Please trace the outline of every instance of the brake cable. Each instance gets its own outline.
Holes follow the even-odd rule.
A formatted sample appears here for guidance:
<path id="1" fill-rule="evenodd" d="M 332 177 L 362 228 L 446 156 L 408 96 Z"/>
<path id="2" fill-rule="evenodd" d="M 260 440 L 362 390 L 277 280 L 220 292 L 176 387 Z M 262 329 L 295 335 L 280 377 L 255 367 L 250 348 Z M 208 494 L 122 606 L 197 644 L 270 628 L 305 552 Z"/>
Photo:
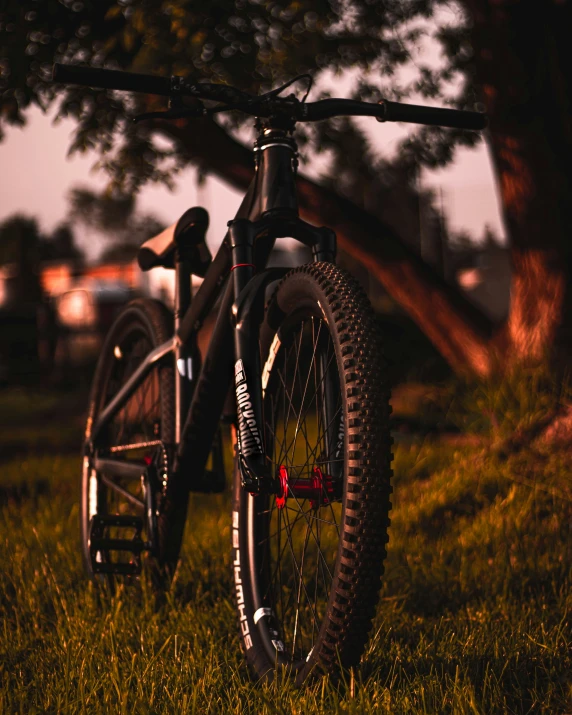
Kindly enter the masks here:
<path id="1" fill-rule="evenodd" d="M 207 109 L 201 102 L 201 107 L 185 107 L 177 102 L 177 106 L 170 106 L 169 110 L 145 113 L 136 116 L 131 120 L 135 123 L 150 119 L 167 119 L 196 118 L 213 115 L 225 111 L 230 111 L 234 109 L 243 110 L 258 104 L 263 105 L 273 98 L 278 98 L 279 94 L 301 79 L 308 79 L 308 86 L 302 100 L 298 100 L 294 95 L 282 98 L 285 102 L 289 100 L 293 104 L 298 103 L 303 104 L 306 100 L 313 85 L 313 77 L 306 73 L 297 76 L 277 88 L 258 96 L 250 96 L 247 100 L 239 102 L 224 102 L 220 105 Z M 195 97 L 199 102 L 203 98 Z M 170 98 L 171 105 L 174 98 Z M 180 101 L 181 97 L 175 98 Z"/>

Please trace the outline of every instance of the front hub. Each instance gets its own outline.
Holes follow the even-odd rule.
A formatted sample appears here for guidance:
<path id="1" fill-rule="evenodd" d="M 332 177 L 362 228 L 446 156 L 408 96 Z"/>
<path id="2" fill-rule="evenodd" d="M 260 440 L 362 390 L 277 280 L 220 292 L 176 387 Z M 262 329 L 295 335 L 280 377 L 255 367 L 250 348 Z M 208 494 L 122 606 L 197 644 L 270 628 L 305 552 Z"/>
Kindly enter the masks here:
<path id="1" fill-rule="evenodd" d="M 312 508 L 316 508 L 329 505 L 334 498 L 334 489 L 332 477 L 329 475 L 324 475 L 319 467 L 314 467 L 311 478 L 291 478 L 286 466 L 281 465 L 279 471 L 278 479 L 279 485 L 279 491 L 276 497 L 276 505 L 278 509 L 282 509 L 286 506 L 287 498 L 293 498 L 297 500 L 305 499 L 309 499 Z"/>

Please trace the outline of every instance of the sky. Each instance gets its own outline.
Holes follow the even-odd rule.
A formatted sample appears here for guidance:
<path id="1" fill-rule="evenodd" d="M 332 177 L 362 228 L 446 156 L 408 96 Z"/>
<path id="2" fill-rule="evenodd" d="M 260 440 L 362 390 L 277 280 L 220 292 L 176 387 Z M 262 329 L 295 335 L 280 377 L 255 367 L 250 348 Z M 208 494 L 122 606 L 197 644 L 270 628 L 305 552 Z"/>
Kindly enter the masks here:
<path id="1" fill-rule="evenodd" d="M 98 157 L 95 153 L 67 155 L 74 124 L 72 120 L 65 120 L 54 124 L 52 115 L 45 115 L 36 109 L 29 113 L 29 120 L 25 128 L 7 127 L 5 140 L 0 144 L 0 221 L 17 212 L 37 217 L 42 230 L 49 232 L 65 219 L 68 208 L 67 196 L 72 187 L 82 186 L 99 191 L 106 187 L 107 179 L 105 173 L 92 171 Z M 211 216 L 209 243 L 215 247 L 225 234 L 227 220 L 232 217 L 240 201 L 240 194 L 212 177 L 201 187 L 197 187 L 196 172 L 192 169 L 181 174 L 175 191 L 171 192 L 166 187 L 148 186 L 139 193 L 137 206 L 142 212 L 151 213 L 167 225 L 175 222 L 184 211 L 195 205 L 205 205 Z M 75 230 L 78 243 L 86 250 L 88 257 L 94 258 L 108 244 L 104 237 L 78 226 Z"/>
<path id="2" fill-rule="evenodd" d="M 66 156 L 74 123 L 70 118 L 54 124 L 55 112 L 45 115 L 36 107 L 28 113 L 28 122 L 24 128 L 6 127 L 6 137 L 0 144 L 0 221 L 17 212 L 37 217 L 43 231 L 48 232 L 65 219 L 68 208 L 67 196 L 72 187 L 82 186 L 95 190 L 104 189 L 107 179 L 103 172 L 93 173 L 92 168 L 98 157 L 94 154 Z M 475 239 L 481 238 L 487 225 L 500 240 L 505 242 L 506 232 L 502 221 L 497 189 L 486 142 L 482 140 L 475 149 L 457 148 L 454 160 L 448 167 L 435 171 L 425 170 L 421 175 L 421 185 L 435 190 L 437 200 L 442 206 L 450 233 L 467 232 Z M 147 186 L 139 193 L 138 210 L 153 214 L 165 225 L 173 224 L 190 206 L 203 205 L 209 212 L 211 220 L 207 241 L 212 250 L 216 250 L 226 232 L 226 222 L 235 215 L 242 196 L 228 185 L 211 176 L 200 188 L 197 184 L 195 170 L 191 168 L 178 176 L 175 190 L 171 192 L 164 186 Z M 437 68 L 444 63 L 440 45 L 433 37 L 435 29 L 442 23 L 457 23 L 455 8 L 441 10 L 440 15 L 422 26 L 426 33 L 413 50 L 412 61 L 398 71 L 397 81 L 407 83 L 416 75 L 418 63 Z M 415 129 L 415 125 L 396 123 L 379 123 L 371 117 L 355 119 L 367 135 L 376 153 L 389 159 L 394 156 L 401 139 Z M 339 76 L 326 71 L 320 74 L 309 100 L 315 98 L 318 89 L 331 89 L 339 96 L 349 96 L 357 74 L 349 70 Z M 78 241 L 92 260 L 108 245 L 104 237 L 78 226 L 76 233 Z M 311 166 L 303 166 L 300 170 L 316 180 L 327 168 L 320 156 Z M 433 103 L 413 95 L 409 102 L 421 104 Z"/>
<path id="3" fill-rule="evenodd" d="M 67 196 L 72 187 L 83 186 L 96 190 L 104 189 L 107 177 L 101 172 L 93 172 L 92 168 L 98 157 L 94 154 L 66 156 L 74 125 L 72 119 L 53 124 L 53 115 L 45 115 L 37 108 L 28 114 L 30 119 L 24 128 L 6 127 L 6 136 L 0 147 L 0 221 L 17 212 L 36 217 L 42 230 L 50 231 L 66 218 Z M 435 188 L 440 195 L 450 231 L 467 231 L 477 239 L 488 224 L 499 238 L 504 238 L 505 234 L 501 218 L 493 174 L 485 141 L 474 150 L 458 149 L 453 164 L 446 168 L 431 172 L 425 170 L 421 180 L 423 185 Z M 194 169 L 189 169 L 178 176 L 175 190 L 171 192 L 166 187 L 150 186 L 143 189 L 138 200 L 138 208 L 147 213 L 152 213 L 167 225 L 175 222 L 184 211 L 193 205 L 204 205 L 211 217 L 208 241 L 212 249 L 216 249 L 225 234 L 227 220 L 233 217 L 242 196 L 228 185 L 211 176 L 202 187 L 198 187 Z M 392 156 L 399 140 L 408 130 L 408 125 L 389 125 L 366 119 L 368 135 L 381 155 Z M 107 244 L 103 237 L 79 227 L 75 231 L 79 242 L 92 260 Z M 303 171 L 316 174 L 304 166 Z"/>

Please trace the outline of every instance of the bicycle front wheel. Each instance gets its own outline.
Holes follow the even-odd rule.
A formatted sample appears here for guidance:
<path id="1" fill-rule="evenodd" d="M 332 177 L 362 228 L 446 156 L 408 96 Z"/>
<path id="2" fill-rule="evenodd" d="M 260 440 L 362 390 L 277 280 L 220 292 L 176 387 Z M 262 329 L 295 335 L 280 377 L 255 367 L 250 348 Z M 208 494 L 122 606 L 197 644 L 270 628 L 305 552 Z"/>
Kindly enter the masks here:
<path id="1" fill-rule="evenodd" d="M 261 334 L 266 456 L 280 485 L 277 496 L 253 496 L 242 491 L 238 472 L 235 476 L 233 523 L 233 567 L 241 638 L 249 666 L 256 678 L 272 677 L 276 667 L 287 667 L 301 683 L 312 671 L 335 674 L 340 667 L 350 667 L 359 661 L 367 640 L 379 594 L 389 526 L 391 440 L 389 432 L 389 392 L 384 376 L 380 336 L 372 309 L 356 281 L 330 263 L 313 263 L 295 270 L 285 276 L 268 308 Z"/>

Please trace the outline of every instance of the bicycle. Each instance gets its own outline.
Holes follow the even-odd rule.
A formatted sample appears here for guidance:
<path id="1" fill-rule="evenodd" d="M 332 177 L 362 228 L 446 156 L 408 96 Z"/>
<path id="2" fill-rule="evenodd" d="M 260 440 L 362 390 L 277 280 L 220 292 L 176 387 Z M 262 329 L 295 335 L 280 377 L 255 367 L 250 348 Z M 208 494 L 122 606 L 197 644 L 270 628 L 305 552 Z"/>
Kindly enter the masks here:
<path id="1" fill-rule="evenodd" d="M 209 214 L 199 206 L 189 210 L 173 225 L 141 246 L 138 262 L 144 271 L 158 265 L 175 269 L 175 304 L 173 316 L 160 302 L 142 298 L 129 304 L 117 318 L 104 343 L 94 377 L 85 436 L 81 496 L 81 536 L 84 562 L 89 576 L 110 581 L 139 575 L 145 561 L 157 587 L 165 587 L 177 566 L 190 491 L 220 491 L 224 485 L 219 424 L 224 414 L 236 430 L 232 519 L 232 566 L 240 640 L 254 678 L 271 678 L 278 668 L 288 668 L 300 684 L 312 671 L 333 674 L 360 661 L 378 600 L 389 529 L 391 458 L 389 390 L 384 378 L 382 339 L 371 307 L 357 282 L 336 266 L 336 236 L 329 228 L 312 226 L 299 218 L 296 193 L 297 148 L 293 133 L 296 123 L 346 115 L 374 116 L 382 121 L 402 121 L 477 129 L 485 127 L 484 114 L 383 102 L 378 104 L 342 99 L 327 99 L 311 103 L 281 94 L 293 81 L 258 98 L 230 86 L 55 64 L 54 81 L 169 96 L 170 109 L 136 118 L 181 118 L 237 109 L 256 117 L 255 176 L 214 260 L 205 243 Z M 275 240 L 290 236 L 312 249 L 313 262 L 291 269 L 265 267 Z M 197 333 L 220 296 L 216 320 L 204 361 L 197 346 Z M 194 298 L 190 290 L 191 273 L 204 277 Z M 193 106 L 184 106 L 182 97 L 194 98 Z M 234 382 L 234 402 L 227 399 Z M 213 469 L 205 470 L 211 452 Z"/>

